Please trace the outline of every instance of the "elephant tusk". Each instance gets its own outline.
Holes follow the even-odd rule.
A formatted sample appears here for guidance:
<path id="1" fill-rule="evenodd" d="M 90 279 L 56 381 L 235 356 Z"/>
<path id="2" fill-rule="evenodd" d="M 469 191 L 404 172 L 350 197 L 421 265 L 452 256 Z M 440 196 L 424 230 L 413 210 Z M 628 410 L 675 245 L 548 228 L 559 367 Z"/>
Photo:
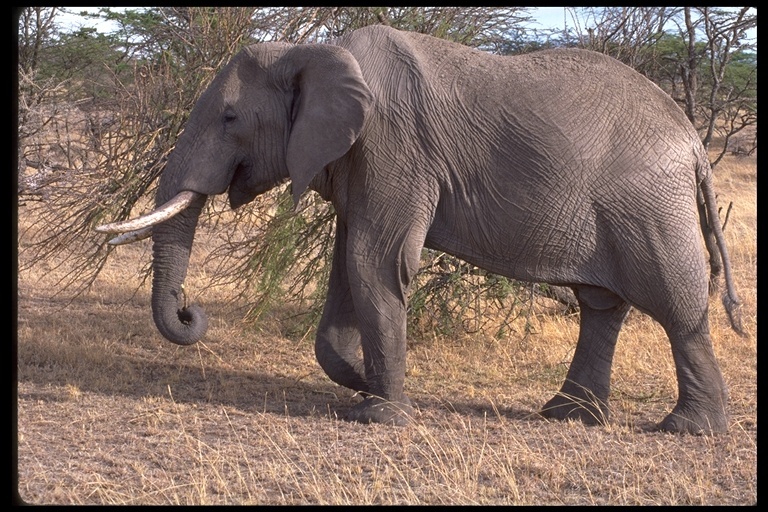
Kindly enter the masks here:
<path id="1" fill-rule="evenodd" d="M 108 243 L 114 246 L 118 245 L 122 245 L 131 243 L 147 238 L 152 235 L 152 226 L 136 230 L 121 234 L 111 239 Z"/>
<path id="2" fill-rule="evenodd" d="M 158 208 L 147 214 L 135 219 L 96 226 L 95 231 L 103 233 L 123 233 L 136 231 L 153 226 L 174 216 L 189 206 L 193 200 L 202 195 L 192 191 L 182 191 L 173 198 Z"/>

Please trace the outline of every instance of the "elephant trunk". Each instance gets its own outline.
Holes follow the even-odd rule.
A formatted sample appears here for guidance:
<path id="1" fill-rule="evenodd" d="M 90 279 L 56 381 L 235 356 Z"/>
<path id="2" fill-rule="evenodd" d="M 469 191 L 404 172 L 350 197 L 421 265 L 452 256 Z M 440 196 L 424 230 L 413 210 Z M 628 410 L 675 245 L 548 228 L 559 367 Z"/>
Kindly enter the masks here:
<path id="1" fill-rule="evenodd" d="M 207 317 L 198 305 L 186 306 L 182 287 L 186 276 L 194 236 L 199 216 L 206 199 L 206 195 L 200 195 L 184 211 L 152 228 L 153 248 L 153 279 L 151 303 L 154 321 L 161 334 L 171 342 L 181 345 L 190 345 L 200 340 L 207 330 Z"/>

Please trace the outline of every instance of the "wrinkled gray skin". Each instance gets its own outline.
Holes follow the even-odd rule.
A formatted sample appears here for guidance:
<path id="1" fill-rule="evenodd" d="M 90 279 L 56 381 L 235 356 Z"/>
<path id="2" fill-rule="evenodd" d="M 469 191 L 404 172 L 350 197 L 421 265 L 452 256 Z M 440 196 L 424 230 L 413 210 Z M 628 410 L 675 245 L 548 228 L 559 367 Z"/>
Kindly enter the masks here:
<path id="1" fill-rule="evenodd" d="M 407 294 L 424 246 L 449 253 L 483 268 L 511 278 L 571 286 L 581 306 L 580 336 L 564 386 L 543 408 L 544 416 L 596 423 L 607 419 L 611 364 L 618 333 L 631 305 L 659 321 L 669 337 L 677 373 L 679 396 L 675 408 L 658 427 L 677 432 L 726 432 L 726 387 L 713 352 L 708 323 L 708 266 L 701 239 L 721 251 L 710 254 L 713 275 L 719 273 L 720 258 L 729 263 L 715 209 L 710 166 L 696 133 L 671 98 L 631 69 L 603 55 L 577 50 L 554 50 L 513 57 L 494 56 L 430 37 L 373 25 L 325 45 L 260 44 L 244 49 L 221 71 L 197 103 L 160 179 L 158 206 L 185 189 L 209 195 L 227 192 L 233 209 L 288 179 L 296 201 L 308 187 L 333 203 L 338 216 L 334 258 L 327 299 L 316 339 L 316 359 L 332 380 L 367 396 L 348 414 L 350 420 L 404 424 L 413 408 L 404 392 Z M 202 198 L 180 215 L 154 228 L 153 315 L 160 332 L 174 343 L 191 344 L 203 336 L 207 324 L 200 308 L 180 309 L 180 288 L 185 276 Z M 729 283 L 729 313 L 738 300 Z M 705 201 L 697 209 L 697 191 Z"/>

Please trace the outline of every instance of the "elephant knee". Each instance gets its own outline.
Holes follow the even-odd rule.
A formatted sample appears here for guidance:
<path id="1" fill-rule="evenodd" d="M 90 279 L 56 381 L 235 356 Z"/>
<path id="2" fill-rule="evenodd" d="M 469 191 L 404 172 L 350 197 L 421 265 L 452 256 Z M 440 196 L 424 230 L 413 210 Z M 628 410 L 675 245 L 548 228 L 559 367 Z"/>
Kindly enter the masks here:
<path id="1" fill-rule="evenodd" d="M 366 392 L 368 388 L 364 375 L 364 364 L 361 358 L 356 355 L 354 351 L 340 351 L 337 344 L 331 343 L 327 337 L 319 333 L 315 345 L 315 353 L 318 363 L 329 378 L 338 384 L 359 392 Z"/>

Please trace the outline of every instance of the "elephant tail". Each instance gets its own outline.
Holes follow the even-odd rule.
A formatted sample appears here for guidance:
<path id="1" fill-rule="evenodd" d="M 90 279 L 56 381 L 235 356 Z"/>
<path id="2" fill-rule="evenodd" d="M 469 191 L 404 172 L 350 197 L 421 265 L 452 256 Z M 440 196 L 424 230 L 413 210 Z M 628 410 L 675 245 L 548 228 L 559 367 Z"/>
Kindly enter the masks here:
<path id="1" fill-rule="evenodd" d="M 717 290 L 720 273 L 724 273 L 726 288 L 723 293 L 722 300 L 732 327 L 739 335 L 744 335 L 741 319 L 741 303 L 734 286 L 730 260 L 717 207 L 716 196 L 714 188 L 712 170 L 703 147 L 702 148 L 697 171 L 698 180 L 697 196 L 700 224 L 710 260 L 710 295 Z"/>

